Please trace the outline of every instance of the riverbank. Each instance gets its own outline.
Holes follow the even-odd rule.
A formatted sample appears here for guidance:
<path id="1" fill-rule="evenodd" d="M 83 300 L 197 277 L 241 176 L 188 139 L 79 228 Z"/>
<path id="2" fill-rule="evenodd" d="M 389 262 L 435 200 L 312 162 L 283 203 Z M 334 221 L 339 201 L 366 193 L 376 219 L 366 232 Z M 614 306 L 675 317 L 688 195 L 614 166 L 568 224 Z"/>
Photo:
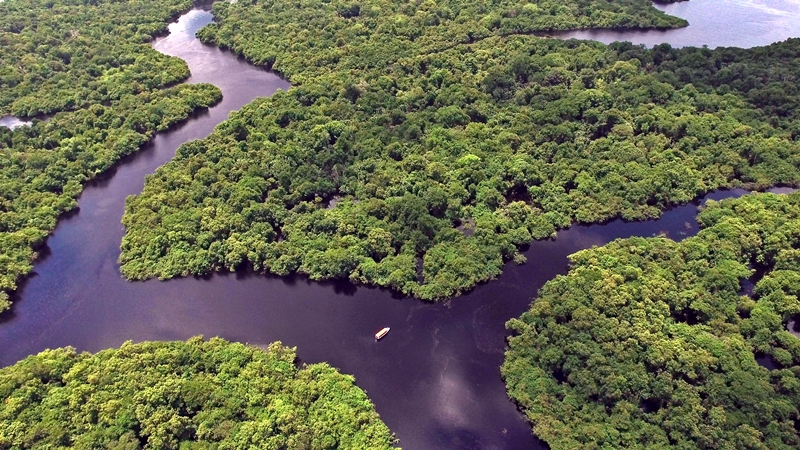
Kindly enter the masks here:
<path id="1" fill-rule="evenodd" d="M 258 96 L 266 96 L 289 85 L 229 53 L 200 44 L 193 37 L 194 31 L 211 20 L 206 11 L 193 10 L 170 27 L 170 35 L 155 41 L 156 49 L 186 59 L 193 74 L 188 83 L 209 82 L 222 88 L 224 101 L 179 127 L 159 135 L 142 151 L 126 158 L 105 175 L 88 186 L 79 200 L 79 211 L 62 220 L 47 244 L 47 251 L 35 265 L 35 275 L 19 289 L 12 314 L 0 318 L 0 365 L 6 365 L 45 348 L 72 345 L 80 350 L 99 351 L 128 341 L 184 339 L 200 334 L 260 345 L 280 340 L 287 346 L 297 346 L 299 358 L 310 363 L 325 361 L 345 372 L 353 374 L 375 403 L 378 412 L 406 449 L 451 448 L 543 448 L 532 434 L 529 425 L 508 398 L 499 372 L 508 333 L 504 323 L 527 309 L 534 293 L 548 280 L 567 271 L 568 255 L 593 245 L 601 245 L 617 238 L 663 234 L 678 240 L 696 233 L 696 202 L 667 210 L 661 219 L 634 223 L 617 220 L 603 225 L 575 225 L 558 233 L 555 240 L 533 241 L 523 253 L 529 262 L 521 266 L 506 264 L 500 277 L 453 301 L 429 305 L 376 288 L 357 287 L 347 282 L 312 282 L 301 276 L 283 278 L 242 273 L 131 283 L 120 278 L 117 261 L 123 230 L 120 224 L 126 196 L 141 193 L 145 176 L 173 158 L 176 149 L 183 143 L 206 136 L 231 113 Z M 391 326 L 392 332 L 377 344 L 373 333 L 383 326 Z M 742 195 L 744 191 L 721 191 L 704 197 L 714 199 Z"/>
<path id="2" fill-rule="evenodd" d="M 691 46 L 708 48 L 729 47 L 749 48 L 768 45 L 792 37 L 800 37 L 800 1 L 796 0 L 693 0 L 670 3 L 655 2 L 655 7 L 667 14 L 685 19 L 689 22 L 689 27 L 671 30 L 604 30 L 600 29 L 545 33 L 549 36 L 561 39 L 579 39 L 594 40 L 608 44 L 617 41 L 626 41 L 651 47 L 667 42 L 674 48 Z"/>

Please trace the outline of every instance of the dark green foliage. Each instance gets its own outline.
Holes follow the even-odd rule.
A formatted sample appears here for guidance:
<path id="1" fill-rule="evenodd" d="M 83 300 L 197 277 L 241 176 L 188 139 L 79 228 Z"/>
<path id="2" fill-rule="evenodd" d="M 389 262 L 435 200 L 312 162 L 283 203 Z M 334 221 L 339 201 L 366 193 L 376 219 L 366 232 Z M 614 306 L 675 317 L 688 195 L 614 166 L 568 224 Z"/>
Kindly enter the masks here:
<path id="1" fill-rule="evenodd" d="M 800 243 L 800 195 L 755 194 L 718 203 L 711 201 L 697 219 L 703 228 L 697 236 L 677 243 L 665 238 L 631 238 L 572 254 L 571 272 L 546 283 L 526 314 L 507 323 L 518 335 L 511 338 L 502 372 L 511 396 L 527 414 L 537 436 L 547 441 L 554 450 L 583 448 L 788 449 L 800 447 L 797 424 L 800 417 L 800 340 L 786 330 L 787 321 L 800 312 L 800 268 L 797 248 Z M 755 273 L 763 273 L 752 296 L 740 295 L 740 281 Z M 756 355 L 770 355 L 779 368 L 771 371 L 756 364 Z"/>
<path id="2" fill-rule="evenodd" d="M 743 185 L 759 187 L 800 181 L 799 145 L 786 121 L 774 122 L 777 112 L 750 98 L 750 91 L 733 76 L 725 86 L 694 86 L 670 82 L 667 62 L 692 52 L 563 41 L 513 34 L 552 28 L 680 24 L 653 9 L 649 2 L 536 2 L 523 6 L 515 2 L 342 2 L 263 2 L 216 3 L 213 10 L 220 23 L 202 29 L 199 36 L 285 74 L 297 85 L 288 92 L 249 104 L 206 139 L 183 146 L 175 160 L 150 177 L 141 196 L 129 199 L 123 221 L 128 230 L 122 244 L 122 272 L 129 279 L 168 278 L 248 266 L 277 274 L 304 273 L 315 279 L 340 278 L 387 287 L 425 299 L 444 299 L 498 275 L 506 260 L 522 262 L 517 249 L 534 238 L 545 238 L 574 221 L 598 222 L 621 216 L 629 220 L 657 217 L 664 208 L 718 188 Z M 799 41 L 789 41 L 764 50 L 739 51 L 741 61 L 749 54 L 786 55 L 798 52 Z M 771 56 L 757 57 L 751 70 L 758 73 L 779 62 Z M 459 227 L 468 223 L 475 232 L 467 237 Z M 422 280 L 417 280 L 418 258 L 422 259 Z"/>
<path id="3" fill-rule="evenodd" d="M 178 83 L 189 76 L 189 69 L 182 60 L 164 55 L 152 49 L 148 43 L 157 34 L 165 32 L 170 19 L 191 6 L 191 0 L 138 1 L 84 0 L 13 0 L 0 3 L 0 116 L 10 113 L 19 117 L 54 113 L 120 99 L 124 94 L 133 94 Z"/>
<path id="4" fill-rule="evenodd" d="M 214 338 L 205 342 L 198 337 L 185 342 L 126 343 L 119 349 L 105 350 L 93 355 L 87 353 L 77 354 L 72 348 L 49 350 L 0 370 L 0 448 L 37 449 L 54 448 L 167 449 L 246 448 L 273 449 L 389 449 L 393 442 L 393 437 L 362 390 L 355 386 L 353 377 L 341 374 L 325 363 L 296 367 L 294 350 L 276 343 L 263 350 Z"/>
<path id="5" fill-rule="evenodd" d="M 713 50 L 691 47 L 673 50 L 668 44 L 657 45 L 651 52 L 627 43 L 616 43 L 611 46 L 627 58 L 636 58 L 644 65 L 653 67 L 661 81 L 669 83 L 677 88 L 690 83 L 702 92 L 737 93 L 757 108 L 754 117 L 776 126 L 781 126 L 791 129 L 796 140 L 800 135 L 800 129 L 797 125 L 800 112 L 800 91 L 797 84 L 800 74 L 800 60 L 797 56 L 800 48 L 800 39 L 794 38 L 783 44 L 756 48 L 745 51 L 735 48 L 720 48 Z"/>
<path id="6" fill-rule="evenodd" d="M 167 20 L 192 4 L 184 1 L 152 2 L 41 2 L 14 0 L 0 3 L 0 115 L 9 112 L 22 116 L 43 113 L 59 113 L 46 122 L 34 120 L 34 125 L 12 131 L 0 127 L 0 312 L 9 307 L 8 292 L 14 291 L 18 278 L 31 271 L 37 249 L 53 229 L 60 214 L 74 208 L 83 183 L 107 169 L 121 157 L 136 151 L 158 131 L 162 131 L 186 118 L 195 110 L 212 105 L 221 98 L 221 91 L 208 84 L 166 87 L 189 76 L 188 68 L 182 60 L 159 54 L 146 43 L 154 34 L 165 30 Z"/>
<path id="7" fill-rule="evenodd" d="M 255 63 L 272 68 L 290 77 L 293 83 L 306 84 L 313 77 L 329 73 L 332 69 L 357 75 L 356 71 L 368 68 L 383 69 L 387 62 L 437 52 L 459 44 L 468 44 L 487 37 L 543 31 L 589 28 L 676 28 L 688 25 L 685 20 L 667 15 L 653 7 L 649 0 L 620 0 L 608 1 L 582 0 L 521 2 L 514 0 L 494 0 L 482 2 L 470 2 L 462 0 L 445 0 L 437 2 L 390 0 L 375 0 L 358 3 L 351 0 L 335 0 L 328 2 L 305 0 L 290 2 L 275 0 L 261 0 L 231 4 L 220 2 L 214 5 L 214 13 L 220 24 L 213 24 L 201 30 L 198 36 L 206 42 L 212 42 L 245 55 Z M 357 76 L 352 81 L 356 84 L 363 77 Z"/>

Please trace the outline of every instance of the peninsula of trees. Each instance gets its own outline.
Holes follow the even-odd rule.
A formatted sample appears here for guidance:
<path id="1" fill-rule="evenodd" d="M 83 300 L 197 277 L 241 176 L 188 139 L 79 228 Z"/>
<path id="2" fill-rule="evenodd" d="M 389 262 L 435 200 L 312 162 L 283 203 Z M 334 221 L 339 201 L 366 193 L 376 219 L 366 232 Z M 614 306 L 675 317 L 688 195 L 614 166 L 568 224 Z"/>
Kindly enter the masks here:
<path id="1" fill-rule="evenodd" d="M 787 331 L 787 322 L 800 311 L 800 192 L 791 195 L 757 194 L 720 202 L 710 201 L 697 219 L 702 229 L 697 236 L 678 242 L 665 238 L 631 238 L 572 254 L 570 272 L 547 283 L 523 316 L 507 323 L 517 335 L 511 338 L 502 372 L 510 394 L 533 424 L 535 434 L 554 449 L 639 448 L 709 449 L 728 448 L 784 450 L 800 448 L 800 339 Z M 741 291 L 741 282 L 755 275 L 753 292 Z M 755 358 L 771 360 L 773 371 L 759 365 Z"/>
<path id="2" fill-rule="evenodd" d="M 188 117 L 193 111 L 210 106 L 222 99 L 220 90 L 208 84 L 175 85 L 190 75 L 185 61 L 156 52 L 148 43 L 156 34 L 164 32 L 170 19 L 191 7 L 191 0 L 127 1 L 13 0 L 0 3 L 0 116 L 11 114 L 22 117 L 56 114 L 45 122 L 34 120 L 33 125 L 12 130 L 0 126 L 0 313 L 9 306 L 8 294 L 16 289 L 19 278 L 30 272 L 38 251 L 61 214 L 74 208 L 84 182 L 106 170 L 123 156 L 136 151 L 158 131 L 162 131 Z"/>
<path id="3" fill-rule="evenodd" d="M 253 62 L 281 72 L 295 85 L 289 92 L 255 101 L 234 115 L 206 139 L 183 145 L 176 158 L 148 179 L 142 195 L 129 199 L 123 221 L 128 230 L 122 244 L 122 273 L 130 279 L 166 278 L 248 267 L 277 274 L 304 273 L 313 279 L 340 278 L 386 287 L 424 299 L 445 299 L 498 275 L 505 261 L 525 262 L 518 249 L 533 239 L 545 238 L 573 222 L 600 222 L 619 216 L 632 220 L 656 217 L 665 208 L 719 188 L 741 186 L 757 188 L 799 182 L 800 123 L 796 117 L 799 39 L 756 49 L 672 49 L 666 44 L 651 50 L 630 45 L 556 40 L 530 35 L 539 31 L 593 27 L 672 27 L 686 24 L 655 10 L 648 1 L 446 1 L 334 0 L 330 2 L 257 0 L 214 4 L 215 23 L 199 31 L 202 39 L 242 54 Z"/>
<path id="4" fill-rule="evenodd" d="M 354 385 L 353 376 L 343 375 L 324 363 L 296 367 L 294 350 L 275 343 L 264 350 L 215 338 L 208 341 L 194 338 L 186 342 L 125 343 L 121 348 L 102 351 L 93 355 L 68 349 L 49 350 L 0 370 L 0 448 L 50 449 L 54 448 L 161 449 L 256 448 L 263 449 L 391 449 L 395 440 L 363 391 Z"/>

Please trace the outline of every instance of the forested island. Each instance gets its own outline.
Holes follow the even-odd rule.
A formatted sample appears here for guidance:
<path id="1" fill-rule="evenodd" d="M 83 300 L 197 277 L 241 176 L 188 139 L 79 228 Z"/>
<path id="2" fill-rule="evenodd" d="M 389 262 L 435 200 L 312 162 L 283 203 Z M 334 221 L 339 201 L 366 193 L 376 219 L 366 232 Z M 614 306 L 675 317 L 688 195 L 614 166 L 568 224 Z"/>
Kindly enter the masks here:
<path id="1" fill-rule="evenodd" d="M 799 39 L 751 50 L 656 47 L 650 50 L 624 43 L 608 46 L 594 42 L 554 40 L 531 35 L 552 30 L 594 27 L 633 28 L 684 26 L 684 22 L 657 11 L 648 1 L 596 2 L 492 2 L 308 1 L 292 2 L 264 1 L 214 4 L 216 22 L 199 31 L 200 38 L 243 55 L 255 63 L 282 73 L 296 86 L 288 92 L 250 103 L 206 139 L 184 145 L 174 160 L 149 177 L 142 195 L 129 199 L 123 221 L 128 231 L 122 243 L 122 272 L 128 279 L 167 278 L 246 268 L 282 275 L 298 272 L 316 279 L 340 278 L 386 287 L 427 300 L 447 299 L 499 274 L 505 261 L 525 262 L 520 248 L 574 222 L 597 223 L 617 217 L 633 220 L 657 217 L 666 208 L 720 188 L 743 186 L 756 189 L 799 182 L 796 109 Z"/>
<path id="2" fill-rule="evenodd" d="M 353 377 L 341 374 L 325 363 L 297 366 L 294 350 L 275 343 L 261 349 L 216 338 L 206 341 L 199 337 L 185 342 L 165 342 L 125 343 L 121 348 L 101 351 L 95 354 L 79 353 L 69 348 L 46 351 L 0 370 L 0 447 L 35 449 L 55 448 L 160 449 L 252 448 L 269 449 L 393 449 L 394 438 L 378 416 L 366 394 L 354 384 Z"/>
<path id="3" fill-rule="evenodd" d="M 15 130 L 0 127 L 0 313 L 9 307 L 8 295 L 15 290 L 20 277 L 30 272 L 38 251 L 62 214 L 76 207 L 76 200 L 86 182 L 109 168 L 123 156 L 136 151 L 154 135 L 185 119 L 193 112 L 218 102 L 221 98 L 220 90 L 208 84 L 176 85 L 190 76 L 185 61 L 164 55 L 152 49 L 148 42 L 166 29 L 169 20 L 192 6 L 191 0 L 170 0 L 154 2 L 103 1 L 79 2 L 68 0 L 14 0 L 0 3 L 0 116 L 37 117 L 56 114 L 47 121 L 34 120 L 33 125 Z"/>
<path id="4" fill-rule="evenodd" d="M 667 238 L 630 238 L 573 254 L 571 271 L 545 284 L 527 312 L 507 324 L 517 335 L 511 338 L 502 372 L 511 397 L 518 403 L 533 424 L 535 434 L 547 442 L 553 450 L 581 448 L 653 448 L 706 449 L 714 448 L 787 449 L 800 448 L 800 340 L 786 329 L 788 320 L 800 312 L 800 192 L 791 195 L 757 194 L 717 202 L 709 201 L 697 219 L 702 229 L 697 236 L 677 243 Z M 753 292 L 742 291 L 742 281 L 751 278 L 756 283 Z M 768 358 L 774 371 L 758 365 L 755 358 Z"/>
<path id="5" fill-rule="evenodd" d="M 420 1 L 378 0 L 242 0 L 214 4 L 215 22 L 200 31 L 199 38 L 288 78 L 293 89 L 249 104 L 204 139 L 183 144 L 174 160 L 146 179 L 144 191 L 126 202 L 119 268 L 126 279 L 168 278 L 243 270 L 377 285 L 425 300 L 447 300 L 499 275 L 506 262 L 526 263 L 525 246 L 572 224 L 657 218 L 666 209 L 718 189 L 741 187 L 757 190 L 800 184 L 800 38 L 755 49 L 646 47 L 548 38 L 548 32 L 591 28 L 671 29 L 688 23 L 659 11 L 647 0 Z M 535 434 L 554 448 L 799 448 L 800 440 L 800 341 L 786 329 L 800 314 L 800 193 L 790 195 L 756 194 L 704 205 L 698 236 L 677 242 L 666 237 L 625 239 L 572 255 L 570 272 L 545 284 L 527 312 L 507 324 L 512 333 L 501 372 L 510 396 L 531 421 Z M 396 442 L 355 380 L 326 364 L 299 365 L 294 350 L 276 343 L 264 348 L 197 338 L 184 342 L 145 342 L 89 354 L 66 348 L 46 351 L 0 370 L 0 448 L 391 448 Z M 64 213 L 74 209 L 84 185 L 161 132 L 220 100 L 221 90 L 208 84 L 185 85 L 189 70 L 184 61 L 157 53 L 149 43 L 179 14 L 192 7 L 191 0 L 8 0 L 0 3 L 0 114 L 34 119 L 31 126 L 0 130 L 0 313 L 10 307 L 9 299 Z"/>

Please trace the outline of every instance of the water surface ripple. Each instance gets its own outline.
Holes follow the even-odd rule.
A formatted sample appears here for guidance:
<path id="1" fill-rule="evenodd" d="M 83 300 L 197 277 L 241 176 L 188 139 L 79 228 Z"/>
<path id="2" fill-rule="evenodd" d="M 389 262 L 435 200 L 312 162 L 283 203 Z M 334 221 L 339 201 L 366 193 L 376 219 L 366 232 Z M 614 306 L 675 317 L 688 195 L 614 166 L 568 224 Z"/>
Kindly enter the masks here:
<path id="1" fill-rule="evenodd" d="M 532 434 L 529 425 L 508 398 L 499 373 L 507 334 L 503 323 L 526 310 L 533 295 L 546 281 L 567 271 L 568 254 L 621 237 L 665 234 L 678 240 L 696 232 L 696 203 L 674 208 L 657 221 L 579 226 L 560 232 L 557 240 L 534 242 L 525 253 L 529 262 L 522 266 L 507 265 L 500 278 L 445 304 L 430 304 L 403 298 L 384 290 L 353 286 L 347 283 L 315 283 L 301 277 L 281 278 L 241 273 L 197 278 L 129 283 L 120 278 L 117 261 L 123 229 L 120 223 L 126 196 L 141 192 L 145 176 L 171 159 L 181 143 L 206 136 L 233 111 L 255 98 L 289 87 L 288 83 L 221 50 L 200 44 L 194 37 L 195 31 L 211 20 L 209 12 L 195 8 L 170 27 L 170 35 L 153 43 L 157 50 L 186 59 L 193 74 L 188 82 L 209 82 L 222 88 L 224 101 L 173 130 L 158 135 L 146 149 L 124 160 L 103 178 L 89 185 L 79 200 L 80 210 L 62 219 L 48 242 L 48 249 L 35 265 L 35 274 L 18 290 L 12 312 L 0 317 L 0 367 L 43 349 L 70 345 L 82 350 L 94 351 L 119 345 L 125 341 L 185 339 L 199 334 L 262 345 L 278 340 L 298 348 L 298 357 L 307 362 L 325 361 L 356 377 L 358 385 L 366 390 L 383 418 L 406 449 L 488 449 L 545 448 Z M 385 325 L 393 329 L 381 342 L 375 342 L 372 334 Z M 710 0 L 693 0 L 679 8 L 707 7 Z M 743 190 L 712 193 L 711 198 L 742 195 Z M 773 16 L 769 11 L 750 18 L 759 24 Z M 720 11 L 742 1 L 717 1 Z M 727 30 L 750 25 L 737 22 L 727 22 Z M 752 38 L 740 35 L 744 47 Z M 770 35 L 771 41 L 788 37 Z M 774 4 L 793 5 L 789 0 Z"/>

